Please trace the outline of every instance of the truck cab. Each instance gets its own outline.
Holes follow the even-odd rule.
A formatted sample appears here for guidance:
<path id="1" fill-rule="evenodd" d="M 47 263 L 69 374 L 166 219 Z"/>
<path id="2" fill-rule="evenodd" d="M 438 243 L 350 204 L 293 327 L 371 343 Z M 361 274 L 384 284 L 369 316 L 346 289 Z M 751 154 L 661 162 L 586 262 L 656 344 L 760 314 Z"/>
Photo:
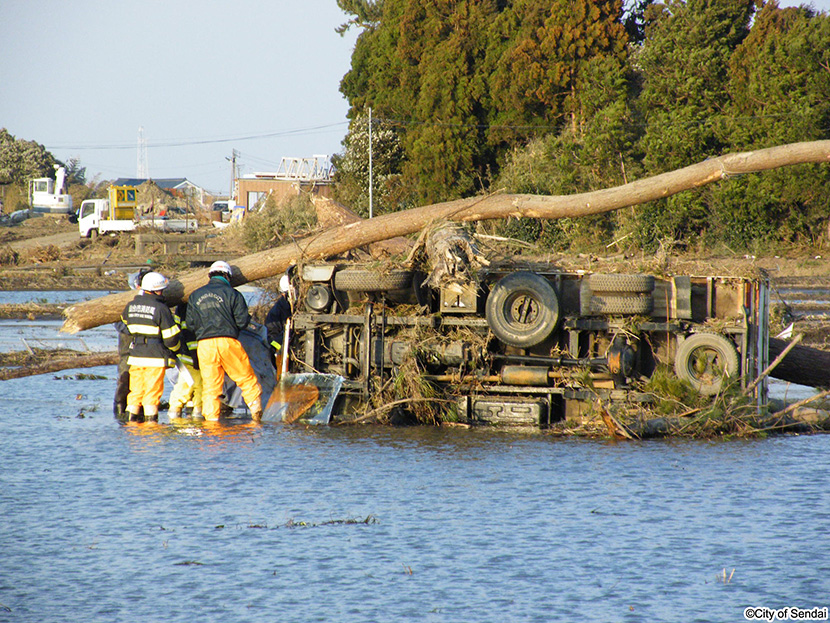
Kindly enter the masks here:
<path id="1" fill-rule="evenodd" d="M 137 188 L 130 186 L 111 186 L 108 190 L 108 198 L 87 200 L 82 203 L 78 212 L 78 223 L 80 236 L 84 238 L 96 238 L 100 234 L 115 232 L 132 231 L 136 228 L 135 217 L 135 212 L 137 196 Z"/>

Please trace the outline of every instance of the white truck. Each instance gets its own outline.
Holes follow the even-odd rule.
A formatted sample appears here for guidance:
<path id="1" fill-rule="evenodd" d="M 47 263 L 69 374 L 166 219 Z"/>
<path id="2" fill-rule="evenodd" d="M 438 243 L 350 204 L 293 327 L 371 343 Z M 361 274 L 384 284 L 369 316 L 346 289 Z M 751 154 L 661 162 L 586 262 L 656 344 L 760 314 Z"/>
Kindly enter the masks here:
<path id="1" fill-rule="evenodd" d="M 168 232 L 192 232 L 198 229 L 196 218 L 175 218 L 156 216 L 139 218 L 136 213 L 137 188 L 130 186 L 111 186 L 108 190 L 108 198 L 87 200 L 81 203 L 78 213 L 78 222 L 80 237 L 96 239 L 98 235 L 121 232 L 131 232 L 141 227 L 151 227 Z"/>

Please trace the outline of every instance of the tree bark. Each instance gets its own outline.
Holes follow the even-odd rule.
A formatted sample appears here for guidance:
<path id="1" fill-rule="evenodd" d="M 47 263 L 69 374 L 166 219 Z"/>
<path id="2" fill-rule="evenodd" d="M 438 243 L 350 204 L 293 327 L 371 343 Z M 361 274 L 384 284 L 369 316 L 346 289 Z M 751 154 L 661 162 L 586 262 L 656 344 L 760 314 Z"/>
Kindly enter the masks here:
<path id="1" fill-rule="evenodd" d="M 520 194 L 497 194 L 429 205 L 335 227 L 307 237 L 293 243 L 236 259 L 233 284 L 238 285 L 272 276 L 284 271 L 292 262 L 322 259 L 379 241 L 418 232 L 431 223 L 445 220 L 463 222 L 512 217 L 524 217 L 552 219 L 593 215 L 664 198 L 732 176 L 805 163 L 830 163 L 830 140 L 796 143 L 749 152 L 724 155 L 677 170 L 612 188 L 566 196 L 547 196 Z M 135 295 L 131 292 L 125 292 L 78 304 L 65 309 L 66 319 L 61 330 L 71 333 L 116 321 L 124 307 Z M 164 294 L 171 305 L 187 298 L 193 290 L 206 283 L 208 270 L 202 269 L 184 274 L 172 280 Z"/>
<path id="2" fill-rule="evenodd" d="M 429 266 L 431 271 L 425 283 L 429 286 L 435 288 L 452 284 L 463 286 L 475 283 L 475 275 L 481 267 L 490 263 L 480 254 L 476 242 L 464 227 L 445 223 L 436 229 L 430 232 L 426 240 L 425 245 Z"/>
<path id="3" fill-rule="evenodd" d="M 770 373 L 771 377 L 805 386 L 830 388 L 830 352 L 825 351 L 805 346 L 797 345 L 786 356 Z M 788 345 L 789 341 L 773 338 L 769 338 L 769 355 L 771 359 L 776 358 Z"/>

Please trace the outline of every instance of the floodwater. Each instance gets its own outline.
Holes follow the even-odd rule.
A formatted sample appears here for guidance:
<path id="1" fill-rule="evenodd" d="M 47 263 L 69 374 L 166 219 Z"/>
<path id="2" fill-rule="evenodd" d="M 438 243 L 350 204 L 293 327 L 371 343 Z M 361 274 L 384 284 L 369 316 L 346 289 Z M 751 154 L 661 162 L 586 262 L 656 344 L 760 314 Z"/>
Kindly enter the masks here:
<path id="1" fill-rule="evenodd" d="M 236 420 L 214 425 L 120 424 L 110 414 L 115 367 L 104 367 L 2 382 L 0 500 L 0 621 L 201 621 L 741 621 L 745 607 L 830 607 L 830 436 L 794 436 L 731 442 L 663 441 L 612 443 L 480 430 L 296 427 Z M 101 380 L 75 378 L 75 372 L 104 376 Z"/>
<path id="2" fill-rule="evenodd" d="M 484 430 L 368 427 L 294 427 L 239 419 L 217 424 L 170 425 L 163 414 L 160 424 L 120 424 L 111 415 L 115 365 L 0 382 L 0 519 L 0 622 L 90 622 L 383 621 L 474 622 L 533 621 L 742 621 L 745 607 L 830 607 L 830 436 L 784 436 L 752 441 L 706 442 L 672 440 L 616 443 Z M 62 339 L 58 324 L 0 324 L 0 336 L 18 350 L 20 339 Z M 80 333 L 90 350 L 113 350 L 116 341 L 113 327 Z M 783 385 L 782 394 L 806 389 Z"/>

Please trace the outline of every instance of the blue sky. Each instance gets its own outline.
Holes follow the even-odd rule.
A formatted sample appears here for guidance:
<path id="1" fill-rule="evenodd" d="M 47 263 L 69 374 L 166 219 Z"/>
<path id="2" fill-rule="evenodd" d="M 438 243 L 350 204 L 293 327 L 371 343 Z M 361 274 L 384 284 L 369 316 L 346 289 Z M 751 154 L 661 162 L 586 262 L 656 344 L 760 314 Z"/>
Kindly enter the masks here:
<path id="1" fill-rule="evenodd" d="M 185 177 L 210 190 L 228 193 L 232 168 L 227 159 L 236 148 L 242 173 L 276 170 L 281 157 L 307 157 L 338 152 L 347 129 L 347 103 L 337 88 L 348 68 L 357 32 L 341 37 L 334 29 L 347 19 L 333 0 L 212 1 L 178 0 L 142 0 L 135 2 L 91 0 L 1 0 L 0 11 L 0 124 L 17 138 L 42 142 L 59 160 L 79 156 L 90 178 L 99 172 L 103 179 L 136 175 L 138 128 L 144 127 L 150 177 Z"/>
<path id="2" fill-rule="evenodd" d="M 240 173 L 276 170 L 282 157 L 304 157 L 337 153 L 347 129 L 347 103 L 337 89 L 348 68 L 357 32 L 341 37 L 334 29 L 346 20 L 333 0 L 211 0 L 141 0 L 127 3 L 119 0 L 0 0 L 0 125 L 19 139 L 34 140 L 44 145 L 60 160 L 79 157 L 90 178 L 110 179 L 136 176 L 138 129 L 143 126 L 150 177 L 184 177 L 216 193 L 227 194 L 230 185 L 232 149 L 239 152 Z M 813 0 L 813 7 L 830 12 L 830 0 Z M 800 2 L 782 1 L 781 6 L 794 6 Z"/>

